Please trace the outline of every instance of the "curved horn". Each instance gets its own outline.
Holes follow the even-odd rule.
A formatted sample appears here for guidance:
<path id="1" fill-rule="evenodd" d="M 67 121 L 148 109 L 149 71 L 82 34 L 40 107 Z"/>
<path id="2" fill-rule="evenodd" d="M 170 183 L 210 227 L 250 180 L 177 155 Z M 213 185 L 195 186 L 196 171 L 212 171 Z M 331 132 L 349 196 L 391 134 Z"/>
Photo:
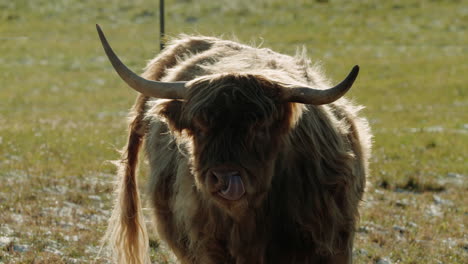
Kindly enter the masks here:
<path id="1" fill-rule="evenodd" d="M 185 90 L 185 82 L 161 82 L 149 80 L 141 77 L 132 71 L 124 65 L 114 52 L 107 41 L 107 40 L 99 25 L 96 24 L 96 26 L 102 45 L 108 57 L 114 68 L 119 75 L 130 87 L 144 95 L 157 98 L 174 99 L 180 99 L 184 98 Z"/>
<path id="2" fill-rule="evenodd" d="M 331 103 L 335 101 L 341 97 L 350 89 L 358 74 L 360 66 L 356 65 L 342 82 L 335 86 L 325 90 L 315 89 L 308 87 L 293 87 L 287 90 L 286 88 L 285 101 L 291 102 L 295 102 L 307 104 L 319 105 Z"/>

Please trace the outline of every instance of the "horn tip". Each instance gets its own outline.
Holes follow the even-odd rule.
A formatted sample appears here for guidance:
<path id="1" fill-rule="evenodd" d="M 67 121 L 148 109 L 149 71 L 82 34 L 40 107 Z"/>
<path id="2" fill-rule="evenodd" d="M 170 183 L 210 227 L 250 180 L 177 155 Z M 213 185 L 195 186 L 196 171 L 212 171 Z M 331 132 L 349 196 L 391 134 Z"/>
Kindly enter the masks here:
<path id="1" fill-rule="evenodd" d="M 99 24 L 96 24 L 96 29 L 98 32 L 102 32 L 102 30 Z"/>
<path id="2" fill-rule="evenodd" d="M 352 69 L 347 78 L 348 79 L 352 81 L 353 83 L 354 81 L 357 77 L 359 72 L 360 67 L 357 65 L 355 65 Z"/>
<path id="3" fill-rule="evenodd" d="M 355 65 L 352 70 L 354 72 L 358 73 L 360 68 L 359 65 Z"/>

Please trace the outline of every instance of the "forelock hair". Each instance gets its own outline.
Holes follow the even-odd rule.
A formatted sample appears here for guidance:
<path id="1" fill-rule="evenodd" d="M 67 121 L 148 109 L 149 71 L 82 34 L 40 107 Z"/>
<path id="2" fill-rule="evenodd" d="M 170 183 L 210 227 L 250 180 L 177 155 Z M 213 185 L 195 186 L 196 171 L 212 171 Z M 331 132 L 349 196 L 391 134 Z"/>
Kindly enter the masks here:
<path id="1" fill-rule="evenodd" d="M 187 107 L 183 109 L 186 118 L 190 119 L 199 115 L 206 120 L 211 120 L 205 110 L 213 110 L 205 108 L 209 106 L 217 107 L 221 108 L 236 105 L 242 108 L 241 104 L 250 109 L 255 108 L 255 116 L 250 117 L 258 119 L 277 118 L 279 113 L 277 107 L 279 100 L 280 87 L 276 84 L 260 76 L 236 74 L 225 74 L 216 76 L 207 76 L 197 80 L 191 84 L 188 94 Z"/>

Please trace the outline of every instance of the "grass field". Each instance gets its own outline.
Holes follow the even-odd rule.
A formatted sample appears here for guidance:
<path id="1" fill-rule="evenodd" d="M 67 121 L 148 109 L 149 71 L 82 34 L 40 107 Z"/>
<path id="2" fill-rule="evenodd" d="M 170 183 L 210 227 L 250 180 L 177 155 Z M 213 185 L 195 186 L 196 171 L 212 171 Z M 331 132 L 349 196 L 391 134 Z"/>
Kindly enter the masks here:
<path id="1" fill-rule="evenodd" d="M 354 64 L 360 64 L 361 72 L 356 84 L 348 96 L 366 107 L 363 114 L 369 118 L 375 136 L 371 168 L 370 187 L 363 203 L 361 223 L 356 237 L 354 258 L 356 263 L 465 263 L 468 258 L 468 236 L 465 226 L 468 222 L 468 23 L 468 6 L 461 1 L 412 0 L 390 1 L 356 0 L 289 1 L 271 0 L 249 1 L 166 0 L 166 22 L 168 36 L 184 33 L 235 37 L 246 43 L 255 43 L 288 54 L 294 54 L 296 49 L 304 44 L 312 60 L 321 61 L 328 75 L 335 81 L 340 80 Z M 94 26 L 98 22 L 103 28 L 116 51 L 131 68 L 137 70 L 158 53 L 158 1 L 137 0 L 133 1 L 0 0 L 0 263 L 108 263 L 104 257 L 96 258 L 107 219 L 110 213 L 115 168 L 107 161 L 118 158 L 117 150 L 125 144 L 127 111 L 133 103 L 136 93 L 127 88 L 117 77 L 103 53 Z M 159 246 L 152 251 L 156 263 L 170 263 L 169 257 Z M 142 183 L 147 178 L 142 172 Z"/>

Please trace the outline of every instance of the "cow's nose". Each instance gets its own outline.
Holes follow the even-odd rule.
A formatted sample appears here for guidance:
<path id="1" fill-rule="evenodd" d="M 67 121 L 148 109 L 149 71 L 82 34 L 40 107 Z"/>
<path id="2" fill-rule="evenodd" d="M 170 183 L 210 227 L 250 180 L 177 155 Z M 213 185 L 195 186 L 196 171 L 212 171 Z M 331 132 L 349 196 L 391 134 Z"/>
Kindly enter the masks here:
<path id="1" fill-rule="evenodd" d="M 229 183 L 229 178 L 236 175 L 240 175 L 240 172 L 235 170 L 217 169 L 212 169 L 209 174 L 208 180 L 207 184 L 211 192 L 223 191 L 222 190 L 227 188 Z"/>
<path id="2" fill-rule="evenodd" d="M 208 176 L 207 183 L 209 190 L 213 193 L 217 193 L 224 198 L 230 200 L 236 200 L 243 196 L 245 192 L 243 183 L 240 172 L 235 170 L 217 169 L 212 169 Z"/>

